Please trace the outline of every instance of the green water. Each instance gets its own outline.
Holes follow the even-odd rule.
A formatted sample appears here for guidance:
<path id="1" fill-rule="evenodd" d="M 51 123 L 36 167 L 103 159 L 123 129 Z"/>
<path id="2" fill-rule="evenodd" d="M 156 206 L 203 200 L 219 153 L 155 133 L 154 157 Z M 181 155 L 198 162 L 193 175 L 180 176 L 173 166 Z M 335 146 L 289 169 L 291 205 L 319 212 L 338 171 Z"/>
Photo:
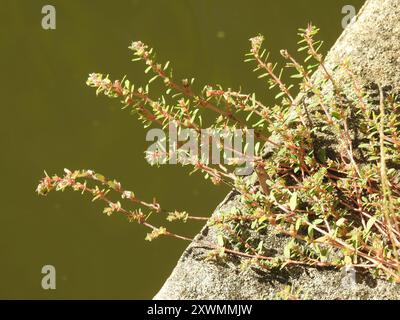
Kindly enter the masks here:
<path id="1" fill-rule="evenodd" d="M 46 198 L 39 197 L 33 192 L 45 168 L 50 173 L 62 173 L 63 168 L 89 168 L 118 179 L 129 189 L 146 199 L 156 198 L 164 207 L 183 209 L 199 215 L 209 215 L 228 190 L 211 186 L 201 175 L 187 176 L 188 170 L 172 166 L 155 169 L 146 164 L 143 153 L 148 145 L 145 141 L 145 132 L 135 117 L 119 110 L 119 102 L 95 97 L 93 90 L 85 86 L 86 76 L 92 72 L 110 73 L 116 79 L 126 74 L 134 83 L 143 84 L 146 80 L 143 65 L 130 63 L 131 53 L 127 48 L 132 40 L 141 40 L 154 46 L 161 61 L 172 60 L 176 77 L 195 77 L 201 85 L 209 83 L 258 92 L 266 101 L 271 101 L 265 85 L 252 74 L 250 66 L 242 62 L 250 37 L 261 33 L 267 37 L 267 45 L 277 58 L 279 49 L 287 48 L 293 52 L 296 47 L 296 30 L 311 21 L 322 29 L 321 36 L 325 41 L 325 49 L 329 48 L 341 32 L 342 6 L 352 4 L 359 10 L 362 0 L 245 1 L 222 0 L 160 1 L 75 1 L 0 0 L 0 36 L 1 96 L 0 137 L 1 154 L 0 161 L 1 176 L 0 243 L 0 298 L 35 298 L 39 299 L 82 298 L 151 298 L 163 284 L 187 244 L 176 240 L 163 239 L 150 243 L 144 241 L 146 230 L 117 216 L 108 217 L 102 214 L 102 206 L 71 192 L 50 195 Z M 45 265 L 55 265 L 57 273 L 56 290 L 43 290 L 41 286 L 41 268 Z M 57 14 L 57 30 L 42 30 L 42 6 L 49 3 L 55 6 Z M 202 228 L 200 224 L 171 227 L 185 235 L 193 235 Z"/>

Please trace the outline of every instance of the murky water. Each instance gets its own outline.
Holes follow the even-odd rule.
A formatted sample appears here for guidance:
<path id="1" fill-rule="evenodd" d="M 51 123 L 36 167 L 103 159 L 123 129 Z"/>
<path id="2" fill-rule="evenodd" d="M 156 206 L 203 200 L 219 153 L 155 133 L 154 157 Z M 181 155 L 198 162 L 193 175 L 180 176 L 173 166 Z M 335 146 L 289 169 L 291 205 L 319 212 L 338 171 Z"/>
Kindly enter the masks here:
<path id="1" fill-rule="evenodd" d="M 47 199 L 38 197 L 33 191 L 45 168 L 49 173 L 62 173 L 63 168 L 90 168 L 120 180 L 127 187 L 146 199 L 156 198 L 164 207 L 183 209 L 199 215 L 209 216 L 228 190 L 211 186 L 201 175 L 187 176 L 189 170 L 171 166 L 158 169 L 150 167 L 144 160 L 145 132 L 135 117 L 120 111 L 118 102 L 95 96 L 93 90 L 84 85 L 89 72 L 110 73 L 114 79 L 126 74 L 134 83 L 143 84 L 146 80 L 143 65 L 130 62 L 131 53 L 127 48 L 132 40 L 141 40 L 155 47 L 161 61 L 171 60 L 177 77 L 196 77 L 199 85 L 214 84 L 256 92 L 267 101 L 272 101 L 264 83 L 256 79 L 249 66 L 241 61 L 248 48 L 248 38 L 261 33 L 267 37 L 266 44 L 276 58 L 281 47 L 296 51 L 296 30 L 311 21 L 322 29 L 321 36 L 325 41 L 325 49 L 329 48 L 341 32 L 342 6 L 352 4 L 359 10 L 363 0 L 310 1 L 254 1 L 211 0 L 169 1 L 100 1 L 52 0 L 57 16 L 56 30 L 43 30 L 41 25 L 43 1 L 0 0 L 0 61 L 1 69 L 0 86 L 2 94 L 0 124 L 1 167 L 0 252 L 0 298 L 151 298 L 160 287 L 174 266 L 187 243 L 164 238 L 150 244 L 144 241 L 146 230 L 117 216 L 103 216 L 101 203 L 91 203 L 89 198 L 68 192 L 50 195 Z M 56 290 L 44 291 L 41 286 L 43 265 L 55 265 L 57 273 Z M 184 234 L 193 235 L 201 228 L 201 223 L 172 227 Z"/>

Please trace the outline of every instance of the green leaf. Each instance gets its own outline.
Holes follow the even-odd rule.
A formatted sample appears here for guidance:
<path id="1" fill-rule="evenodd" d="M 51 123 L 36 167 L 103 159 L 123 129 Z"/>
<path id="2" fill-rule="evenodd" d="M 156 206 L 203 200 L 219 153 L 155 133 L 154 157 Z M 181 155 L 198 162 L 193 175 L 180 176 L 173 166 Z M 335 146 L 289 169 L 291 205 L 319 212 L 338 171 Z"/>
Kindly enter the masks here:
<path id="1" fill-rule="evenodd" d="M 337 222 L 336 220 L 336 225 L 339 227 L 343 226 L 346 221 L 346 219 L 344 218 L 340 218 Z"/>
<path id="2" fill-rule="evenodd" d="M 295 241 L 293 238 L 284 248 L 284 253 L 283 251 L 285 258 L 290 259 L 291 257 L 291 251 L 292 249 L 295 245 Z"/>
<path id="3" fill-rule="evenodd" d="M 107 183 L 109 187 L 115 190 L 116 188 L 116 183 L 113 181 L 108 181 Z"/>
<path id="4" fill-rule="evenodd" d="M 297 219 L 295 227 L 295 228 L 297 232 L 300 228 L 302 224 L 302 219 L 300 218 L 298 219 Z"/>
<path id="5" fill-rule="evenodd" d="M 247 115 L 246 120 L 248 122 L 253 114 L 254 112 L 253 111 L 251 112 Z"/>
<path id="6" fill-rule="evenodd" d="M 308 234 L 309 238 L 313 238 L 314 234 L 314 229 L 312 225 L 309 225 L 308 230 Z"/>
<path id="7" fill-rule="evenodd" d="M 151 83 L 158 78 L 158 75 L 155 75 L 155 76 L 151 78 L 148 82 L 150 84 Z"/>
<path id="8" fill-rule="evenodd" d="M 278 93 L 275 97 L 275 99 L 279 99 L 281 97 L 285 95 L 285 92 L 282 92 Z"/>
<path id="9" fill-rule="evenodd" d="M 317 157 L 322 163 L 326 163 L 327 159 L 327 154 L 325 149 L 319 149 L 317 153 Z"/>
<path id="10" fill-rule="evenodd" d="M 352 263 L 353 265 L 352 260 L 350 256 L 345 256 L 344 261 L 346 265 L 352 265 Z"/>
<path id="11" fill-rule="evenodd" d="M 223 247 L 224 245 L 224 239 L 222 234 L 218 234 L 217 238 L 217 242 L 220 247 Z"/>
<path id="12" fill-rule="evenodd" d="M 313 221 L 313 225 L 317 226 L 318 225 L 324 222 L 324 220 L 322 219 L 317 219 Z"/>
<path id="13" fill-rule="evenodd" d="M 365 233 L 368 233 L 377 220 L 377 217 L 376 216 L 372 216 L 368 221 L 366 226 Z"/>
<path id="14" fill-rule="evenodd" d="M 256 105 L 256 97 L 254 92 L 252 95 L 252 107 L 254 108 Z"/>
<path id="15" fill-rule="evenodd" d="M 290 208 L 293 212 L 297 207 L 298 197 L 297 192 L 294 192 L 291 197 L 290 200 Z"/>
<path id="16" fill-rule="evenodd" d="M 103 175 L 96 173 L 94 176 L 96 180 L 100 181 L 101 182 L 105 182 L 105 177 Z"/>
<path id="17" fill-rule="evenodd" d="M 341 118 L 341 115 L 337 112 L 335 111 L 334 110 L 331 114 L 333 118 L 334 118 L 338 120 L 342 119 Z"/>
<path id="18" fill-rule="evenodd" d="M 301 74 L 294 74 L 290 76 L 291 78 L 296 79 L 302 78 L 304 76 Z"/>
<path id="19" fill-rule="evenodd" d="M 258 219 L 258 223 L 261 224 L 267 220 L 267 216 L 265 215 L 264 215 Z"/>
<path id="20" fill-rule="evenodd" d="M 285 258 L 290 259 L 291 255 L 291 245 L 290 243 L 284 247 L 284 254 Z"/>
<path id="21" fill-rule="evenodd" d="M 168 68 L 170 61 L 167 61 L 163 69 L 164 70 L 166 70 Z"/>
<path id="22" fill-rule="evenodd" d="M 262 241 L 260 241 L 257 247 L 257 251 L 260 252 L 262 251 L 264 242 Z"/>

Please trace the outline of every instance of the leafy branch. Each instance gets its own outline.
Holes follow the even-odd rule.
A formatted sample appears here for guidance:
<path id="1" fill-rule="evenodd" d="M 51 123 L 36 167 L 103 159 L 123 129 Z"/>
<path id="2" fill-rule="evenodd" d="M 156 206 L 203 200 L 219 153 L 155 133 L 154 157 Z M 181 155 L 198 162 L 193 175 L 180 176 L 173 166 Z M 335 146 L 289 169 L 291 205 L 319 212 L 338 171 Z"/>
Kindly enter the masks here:
<path id="1" fill-rule="evenodd" d="M 258 36 L 250 39 L 250 50 L 244 61 L 254 63 L 258 78 L 267 80 L 270 90 L 278 90 L 276 105 L 268 106 L 257 98 L 256 93 L 245 93 L 217 86 L 206 85 L 200 93 L 193 89 L 194 79 L 177 81 L 168 62 L 164 64 L 158 63 L 153 49 L 139 41 L 130 45 L 135 61 L 142 61 L 146 66 L 145 72 L 153 74 L 145 87 L 136 87 L 128 79 L 114 80 L 97 73 L 90 74 L 86 84 L 109 97 L 118 99 L 142 121 L 145 127 L 152 125 L 166 129 L 170 123 L 176 123 L 178 130 L 191 129 L 200 141 L 205 112 L 214 116 L 211 126 L 218 133 L 239 129 L 244 131 L 255 130 L 255 156 L 236 151 L 228 166 L 210 163 L 208 159 L 194 159 L 182 165 L 191 165 L 194 171 L 200 171 L 216 185 L 223 183 L 236 191 L 235 208 L 222 208 L 206 222 L 218 230 L 217 244 L 202 241 L 201 245 L 210 248 L 209 259 L 227 259 L 230 254 L 241 257 L 244 265 L 266 268 L 302 265 L 339 268 L 350 266 L 366 269 L 374 275 L 400 282 L 400 176 L 397 170 L 400 164 L 400 141 L 398 134 L 400 125 L 398 100 L 378 86 L 379 103 L 374 102 L 345 60 L 335 67 L 328 67 L 320 50 L 323 43 L 315 39 L 319 29 L 309 24 L 306 29 L 300 29 L 299 53 L 306 53 L 304 64 L 285 49 L 280 52 L 285 61 L 283 68 L 270 61 L 268 52 L 263 48 L 264 37 Z M 154 225 L 150 221 L 151 213 L 164 215 L 168 221 L 203 221 L 208 219 L 191 215 L 184 211 L 166 210 L 154 200 L 150 202 L 137 198 L 134 193 L 123 189 L 120 183 L 88 170 L 73 171 L 66 170 L 64 176 L 44 176 L 36 191 L 41 195 L 46 195 L 51 191 L 62 191 L 67 188 L 92 195 L 93 200 L 102 200 L 106 205 L 104 214 L 119 213 L 149 229 L 146 240 L 152 240 L 160 236 L 168 236 L 188 241 L 198 241 Z M 282 253 L 276 256 L 268 256 L 268 244 L 264 244 L 264 236 L 271 228 L 277 233 L 285 236 L 287 241 Z M 253 165 L 253 172 L 248 178 L 234 174 L 239 158 L 244 158 Z M 159 79 L 165 86 L 165 95 L 155 98 L 150 95 L 150 84 Z M 299 94 L 294 97 L 292 84 L 288 85 L 282 80 L 284 70 L 292 71 L 290 77 L 298 82 Z M 324 148 L 324 143 L 333 143 L 320 140 L 327 132 L 336 139 L 335 152 L 328 154 Z M 149 156 L 155 160 L 161 155 L 157 152 Z M 354 129 L 362 139 L 356 143 Z M 170 151 L 163 151 L 163 156 L 171 157 Z M 118 201 L 111 201 L 111 194 L 118 197 Z M 127 204 L 134 205 L 135 209 L 128 209 Z"/>

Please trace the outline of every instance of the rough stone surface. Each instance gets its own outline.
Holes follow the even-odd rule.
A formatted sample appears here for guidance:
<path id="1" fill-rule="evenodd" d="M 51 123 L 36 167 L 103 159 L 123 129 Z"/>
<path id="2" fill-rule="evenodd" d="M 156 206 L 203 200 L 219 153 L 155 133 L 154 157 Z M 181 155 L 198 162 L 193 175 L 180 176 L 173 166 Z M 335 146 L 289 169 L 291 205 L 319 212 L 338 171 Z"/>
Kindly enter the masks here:
<path id="1" fill-rule="evenodd" d="M 367 82 L 379 83 L 383 86 L 391 86 L 396 91 L 400 93 L 400 1 L 396 0 L 368 0 L 362 8 L 353 23 L 349 25 L 339 38 L 327 56 L 327 62 L 333 64 L 337 64 L 346 57 L 350 57 L 353 71 L 363 80 Z"/>
<path id="2" fill-rule="evenodd" d="M 202 299 L 265 300 L 285 298 L 282 293 L 286 287 L 290 286 L 295 298 L 305 299 L 400 299 L 400 286 L 380 280 L 376 280 L 367 275 L 356 273 L 355 282 L 349 274 L 335 270 L 304 267 L 299 267 L 287 269 L 266 271 L 254 268 L 250 270 L 242 271 L 239 267 L 239 259 L 223 264 L 204 261 L 209 250 L 196 243 L 192 243 L 185 251 L 169 278 L 154 299 L 159 300 Z M 288 239 L 274 234 L 272 228 L 263 239 L 271 249 L 271 254 L 281 254 Z M 216 236 L 217 232 L 214 228 L 205 226 L 201 232 L 197 235 L 196 240 L 217 243 Z M 234 195 L 232 192 L 218 207 L 215 214 L 236 204 Z"/>
<path id="3" fill-rule="evenodd" d="M 219 264 L 205 261 L 204 258 L 208 250 L 194 241 L 185 251 L 169 278 L 154 299 L 275 299 L 285 297 L 280 295 L 286 287 L 290 286 L 294 295 L 303 299 L 400 299 L 400 286 L 381 280 L 375 280 L 365 274 L 356 273 L 355 282 L 349 273 L 335 270 L 305 267 L 297 267 L 288 269 L 265 271 L 254 268 L 246 271 L 240 271 L 238 259 L 225 264 Z M 344 57 L 351 57 L 352 69 L 360 79 L 367 83 L 378 83 L 400 93 L 400 0 L 367 0 L 365 4 L 352 24 L 347 27 L 327 56 L 327 65 L 337 65 Z M 271 250 L 271 255 L 280 254 L 288 239 L 274 234 L 272 229 L 266 233 L 263 240 Z M 212 227 L 205 226 L 201 233 L 197 235 L 196 240 L 217 243 L 216 237 L 217 231 Z M 218 214 L 219 210 L 236 205 L 235 194 L 231 193 L 218 207 L 214 214 Z"/>

